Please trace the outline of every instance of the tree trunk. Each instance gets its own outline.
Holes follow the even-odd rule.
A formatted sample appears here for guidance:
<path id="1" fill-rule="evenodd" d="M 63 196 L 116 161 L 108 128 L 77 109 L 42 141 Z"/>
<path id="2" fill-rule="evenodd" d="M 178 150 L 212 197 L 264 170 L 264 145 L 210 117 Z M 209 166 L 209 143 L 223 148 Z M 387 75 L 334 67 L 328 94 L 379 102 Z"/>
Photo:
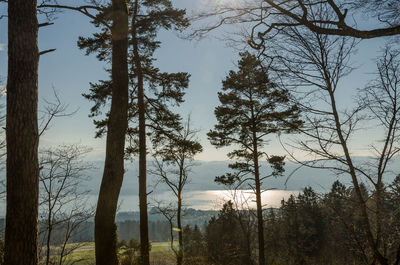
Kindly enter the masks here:
<path id="1" fill-rule="evenodd" d="M 264 235 L 263 214 L 262 207 L 261 192 L 261 188 L 259 168 L 258 142 L 257 141 L 257 130 L 255 120 L 254 107 L 255 106 L 251 105 L 251 112 L 252 134 L 253 155 L 254 171 L 254 177 L 256 189 L 256 194 L 257 216 L 257 222 L 259 253 L 259 265 L 265 265 L 264 242 Z M 250 96 L 251 104 L 253 104 L 252 98 L 252 94 L 250 91 Z"/>
<path id="2" fill-rule="evenodd" d="M 49 265 L 50 263 L 50 248 L 52 228 L 50 224 L 48 227 L 47 241 L 46 244 L 46 265 Z"/>
<path id="3" fill-rule="evenodd" d="M 5 264 L 12 265 L 36 265 L 38 261 L 38 186 L 39 180 L 38 157 L 38 135 L 37 112 L 38 90 L 38 64 L 39 56 L 37 40 L 38 24 L 36 13 L 37 0 L 14 0 L 8 2 L 8 60 L 6 136 L 7 146 L 7 202 L 5 244 Z"/>
<path id="4" fill-rule="evenodd" d="M 47 199 L 48 199 L 48 209 L 47 224 L 47 233 L 46 252 L 46 265 L 49 265 L 50 261 L 50 243 L 52 231 L 52 223 L 51 219 L 52 215 L 52 211 L 51 200 L 52 190 L 51 186 L 52 182 L 50 181 Z"/>
<path id="5" fill-rule="evenodd" d="M 95 243 L 96 265 L 118 265 L 117 249 L 117 235 L 115 219 L 119 194 L 123 179 L 124 169 L 124 160 L 125 138 L 128 123 L 127 119 L 128 97 L 128 67 L 127 60 L 128 38 L 128 17 L 126 4 L 124 0 L 112 0 L 112 6 L 113 12 L 112 17 L 113 21 L 112 30 L 112 97 L 110 113 L 107 130 L 106 153 L 103 176 L 99 194 L 95 218 Z"/>
<path id="6" fill-rule="evenodd" d="M 265 265 L 264 244 L 264 235 L 263 214 L 262 208 L 261 191 L 261 186 L 259 173 L 258 156 L 257 145 L 255 144 L 253 145 L 254 151 L 254 158 L 253 158 L 255 173 L 256 198 L 257 210 L 258 235 L 259 253 L 259 265 Z"/>
<path id="7" fill-rule="evenodd" d="M 336 131 L 342 147 L 345 157 L 347 163 L 349 168 L 349 173 L 352 179 L 352 181 L 357 197 L 361 212 L 362 222 L 364 223 L 367 240 L 369 246 L 374 255 L 374 259 L 376 258 L 381 265 L 388 265 L 389 263 L 387 258 L 383 256 L 378 247 L 376 243 L 373 235 L 373 231 L 371 226 L 366 203 L 365 199 L 363 197 L 357 177 L 357 176 L 345 138 L 342 132 L 338 111 L 336 107 L 336 102 L 333 90 L 330 86 L 328 90 L 330 98 L 332 111 L 335 121 Z"/>
<path id="8" fill-rule="evenodd" d="M 144 100 L 144 88 L 143 75 L 140 58 L 138 47 L 138 43 L 136 35 L 136 26 L 135 24 L 139 5 L 138 0 L 136 0 L 134 10 L 131 26 L 133 46 L 135 69 L 137 75 L 138 87 L 139 134 L 139 197 L 140 219 L 140 230 L 141 264 L 146 265 L 150 265 L 149 256 L 149 248 L 148 225 L 147 200 L 146 153 L 147 153 L 146 144 L 146 136 L 145 113 L 146 112 Z"/>
<path id="9" fill-rule="evenodd" d="M 182 265 L 183 263 L 183 254 L 184 256 L 183 247 L 183 234 L 181 220 L 182 202 L 181 194 L 179 191 L 178 195 L 178 199 L 177 216 L 177 226 L 178 230 L 179 248 L 177 258 L 177 265 Z"/>

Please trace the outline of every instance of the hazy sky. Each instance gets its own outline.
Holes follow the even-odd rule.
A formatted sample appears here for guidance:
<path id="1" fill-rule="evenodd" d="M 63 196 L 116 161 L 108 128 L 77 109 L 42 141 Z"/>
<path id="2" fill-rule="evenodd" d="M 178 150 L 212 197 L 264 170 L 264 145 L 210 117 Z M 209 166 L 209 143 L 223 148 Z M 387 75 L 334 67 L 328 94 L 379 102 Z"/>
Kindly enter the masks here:
<path id="1" fill-rule="evenodd" d="M 41 56 L 39 68 L 39 90 L 40 106 L 43 106 L 43 99 L 52 100 L 52 87 L 55 88 L 64 102 L 69 105 L 71 111 L 78 109 L 77 113 L 71 117 L 57 119 L 50 130 L 41 139 L 41 146 L 55 145 L 65 143 L 81 143 L 95 148 L 90 158 L 100 160 L 104 158 L 104 139 L 94 139 L 95 130 L 92 121 L 88 116 L 91 103 L 80 95 L 89 91 L 89 82 L 95 82 L 100 79 L 107 79 L 108 77 L 104 70 L 105 64 L 99 61 L 93 56 L 85 56 L 83 51 L 78 49 L 76 43 L 79 36 L 89 36 L 96 30 L 85 16 L 72 12 L 66 12 L 59 15 L 53 26 L 41 28 L 39 34 L 39 46 L 41 50 L 56 48 L 55 52 Z M 179 110 L 183 116 L 191 112 L 194 127 L 201 129 L 199 137 L 204 147 L 204 152 L 196 157 L 200 160 L 226 160 L 226 149 L 217 150 L 207 142 L 206 134 L 213 126 L 215 122 L 213 111 L 218 102 L 217 93 L 221 87 L 221 81 L 230 69 L 235 69 L 235 64 L 238 58 L 237 51 L 227 47 L 223 41 L 211 37 L 198 41 L 189 41 L 178 38 L 173 32 L 161 32 L 159 36 L 163 46 L 156 53 L 158 67 L 163 71 L 185 71 L 191 73 L 190 84 L 185 97 L 185 102 Z M 381 39 L 364 41 L 359 45 L 358 53 L 353 60 L 360 68 L 345 80 L 343 88 L 339 95 L 340 103 L 344 105 L 351 104 L 351 97 L 354 93 L 354 89 L 363 87 L 366 82 L 371 79 L 371 73 L 375 71 L 373 59 L 378 55 L 377 50 L 386 40 Z M 2 19 L 0 23 L 0 76 L 5 77 L 7 72 L 7 29 L 6 20 Z M 214 2 L 207 0 L 179 0 L 174 2 L 176 6 L 187 8 L 189 14 L 206 6 L 207 2 Z M 273 136 L 269 150 L 275 153 L 283 153 Z M 362 146 L 368 136 L 364 134 L 358 136 L 357 143 Z M 361 147 L 356 155 L 363 155 L 365 150 Z M 221 31 L 212 34 L 220 35 Z M 3 4 L 1 12 L 5 11 Z"/>

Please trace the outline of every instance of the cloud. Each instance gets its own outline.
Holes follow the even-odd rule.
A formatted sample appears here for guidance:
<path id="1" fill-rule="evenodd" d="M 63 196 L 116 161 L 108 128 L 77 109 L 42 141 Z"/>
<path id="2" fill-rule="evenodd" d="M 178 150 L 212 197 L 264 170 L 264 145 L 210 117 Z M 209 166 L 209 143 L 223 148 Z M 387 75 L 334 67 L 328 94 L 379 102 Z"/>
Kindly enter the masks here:
<path id="1" fill-rule="evenodd" d="M 0 43 L 0 51 L 4 51 L 6 46 L 6 44 L 4 43 Z"/>

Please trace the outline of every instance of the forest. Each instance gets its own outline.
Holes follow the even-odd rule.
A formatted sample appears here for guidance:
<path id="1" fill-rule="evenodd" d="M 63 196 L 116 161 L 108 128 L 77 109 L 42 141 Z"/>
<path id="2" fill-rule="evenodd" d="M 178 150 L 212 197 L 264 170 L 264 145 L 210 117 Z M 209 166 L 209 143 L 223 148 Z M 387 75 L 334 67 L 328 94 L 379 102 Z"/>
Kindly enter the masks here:
<path id="1" fill-rule="evenodd" d="M 400 69 L 400 2 L 396 0 L 216 0 L 0 0 L 0 65 L 7 70 L 0 69 L 0 195 L 5 207 L 0 236 L 0 264 L 13 265 L 87 264 L 106 265 L 252 265 L 309 264 L 400 265 L 400 173 L 398 169 L 400 145 Z M 224 173 L 210 172 L 214 184 L 231 194 L 217 209 L 200 210 L 188 207 L 188 190 L 197 177 L 196 168 L 201 160 L 217 161 L 220 153 L 227 161 Z M 328 188 L 315 189 L 312 176 L 274 206 L 265 196 L 275 189 L 287 190 L 287 186 L 303 168 L 324 172 L 316 177 L 323 179 L 329 174 L 336 177 Z M 56 79 L 61 75 L 68 78 L 63 81 L 80 89 L 44 91 L 43 77 Z M 75 31 L 74 51 L 49 64 L 48 60 L 65 49 L 64 40 L 56 39 Z M 137 211 L 132 213 L 122 211 L 126 194 L 138 197 Z M 90 181 L 95 165 L 90 157 L 95 151 L 101 158 L 95 164 L 101 166 L 98 185 Z M 209 45 L 186 54 L 180 43 L 203 43 L 208 41 Z M 198 82 L 214 78 L 216 68 L 224 68 L 217 84 L 204 87 Z M 91 147 L 91 141 L 69 143 L 65 138 L 97 139 L 102 146 Z M 64 125 L 65 118 L 73 118 L 83 112 L 90 121 L 75 118 L 75 126 Z M 80 57 L 68 70 L 60 70 L 70 57 Z M 222 62 L 227 50 L 234 51 L 226 60 L 231 62 L 229 68 Z M 71 25 L 62 22 L 73 16 L 78 23 Z M 77 72 L 98 77 L 86 81 Z M 199 77 L 196 71 L 189 72 L 195 65 L 199 71 L 209 70 Z M 284 179 L 282 187 L 270 183 L 276 179 Z M 75 110 L 69 106 L 69 101 L 80 102 Z M 169 195 L 154 200 L 162 191 Z M 218 49 L 215 43 L 224 43 L 224 49 Z M 211 199 L 197 197 L 198 203 Z M 134 187 L 123 189 L 134 180 Z M 194 86 L 201 90 L 191 95 Z"/>

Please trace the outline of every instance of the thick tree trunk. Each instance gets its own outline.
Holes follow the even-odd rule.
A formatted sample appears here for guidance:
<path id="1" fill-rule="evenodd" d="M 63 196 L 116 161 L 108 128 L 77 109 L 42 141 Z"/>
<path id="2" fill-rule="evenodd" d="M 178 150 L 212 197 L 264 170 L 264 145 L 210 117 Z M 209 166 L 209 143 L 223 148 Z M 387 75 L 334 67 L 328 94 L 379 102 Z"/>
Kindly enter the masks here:
<path id="1" fill-rule="evenodd" d="M 133 46 L 135 69 L 138 81 L 138 95 L 139 129 L 139 197 L 140 219 L 140 231 L 141 265 L 150 265 L 149 256 L 149 248 L 148 225 L 147 200 L 147 188 L 146 155 L 147 151 L 146 146 L 146 133 L 145 116 L 144 89 L 143 74 L 141 64 L 136 33 L 136 26 L 135 24 L 139 5 L 138 0 L 136 0 L 134 10 L 131 26 Z"/>
<path id="2" fill-rule="evenodd" d="M 117 248 L 117 235 L 115 219 L 119 194 L 123 179 L 124 171 L 124 160 L 125 138 L 128 123 L 127 119 L 128 97 L 128 67 L 127 60 L 128 38 L 128 17 L 126 4 L 124 0 L 112 0 L 112 6 L 113 12 L 112 17 L 113 21 L 112 32 L 112 97 L 110 114 L 108 122 L 105 163 L 103 176 L 99 194 L 95 219 L 95 243 L 96 265 L 118 265 Z"/>
<path id="3" fill-rule="evenodd" d="M 38 157 L 38 135 L 37 112 L 38 86 L 38 65 L 39 55 L 37 42 L 38 26 L 36 14 L 37 0 L 14 0 L 8 2 L 8 62 L 6 135 L 7 147 L 7 204 L 5 242 L 5 264 L 12 265 L 36 265 L 38 261 L 38 186 L 39 180 Z"/>

